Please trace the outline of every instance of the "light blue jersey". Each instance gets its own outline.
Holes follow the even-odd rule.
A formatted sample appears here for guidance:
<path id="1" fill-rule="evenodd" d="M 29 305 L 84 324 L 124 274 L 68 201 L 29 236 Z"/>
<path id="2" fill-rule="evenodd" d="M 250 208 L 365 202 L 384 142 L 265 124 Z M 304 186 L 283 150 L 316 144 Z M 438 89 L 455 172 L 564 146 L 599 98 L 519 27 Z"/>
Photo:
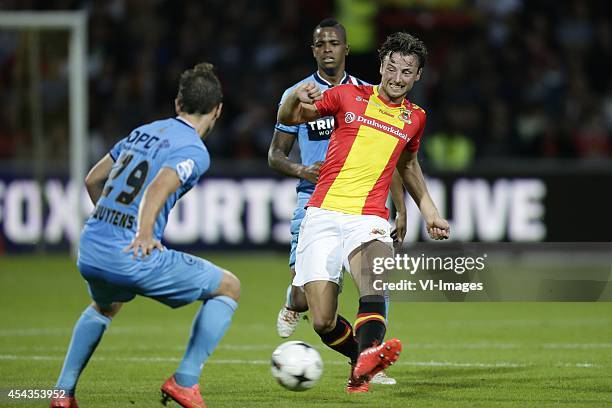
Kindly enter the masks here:
<path id="1" fill-rule="evenodd" d="M 331 134 L 334 128 L 334 118 L 330 116 L 318 119 L 310 122 L 292 126 L 288 126 L 278 123 L 276 124 L 275 128 L 280 131 L 294 135 L 297 137 L 300 150 L 301 163 L 307 166 L 319 161 L 323 161 L 326 155 Z M 322 92 L 334 86 L 324 79 L 316 72 L 292 86 L 285 91 L 281 99 L 281 104 L 289 93 L 302 83 L 313 82 L 318 85 Z M 300 179 L 297 186 L 297 193 L 303 192 L 310 195 L 314 192 L 315 185 L 307 180 Z M 357 85 L 368 84 L 363 81 L 345 73 L 343 78 L 341 84 L 351 83 Z"/>
<path id="2" fill-rule="evenodd" d="M 156 239 L 161 240 L 167 221 L 168 215 L 178 199 L 192 188 L 210 166 L 210 156 L 201 138 L 192 126 L 180 118 L 172 118 L 153 122 L 135 129 L 128 137 L 121 140 L 111 149 L 110 154 L 115 163 L 98 204 L 98 208 L 103 206 L 111 210 L 137 216 L 144 190 L 162 168 L 167 167 L 176 171 L 182 184 L 175 193 L 169 197 L 157 218 L 154 229 Z M 87 225 L 100 225 L 103 218 L 95 214 L 88 220 Z"/>
<path id="3" fill-rule="evenodd" d="M 115 163 L 94 210 L 85 225 L 82 233 L 77 264 L 82 275 L 87 280 L 92 298 L 100 305 L 109 305 L 115 302 L 126 302 L 138 295 L 150 297 L 172 307 L 177 307 L 211 297 L 219 287 L 223 274 L 220 268 L 206 260 L 180 252 L 168 249 L 161 251 L 154 249 L 149 256 L 133 258 L 133 253 L 123 251 L 132 242 L 137 229 L 138 211 L 145 190 L 163 167 L 175 170 L 182 185 L 168 199 L 159 213 L 154 226 L 154 239 L 161 240 L 169 213 L 179 198 L 190 190 L 210 166 L 210 156 L 202 140 L 190 123 L 178 117 L 149 123 L 136 129 L 114 146 L 109 153 Z"/>
<path id="4" fill-rule="evenodd" d="M 307 166 L 320 161 L 324 161 L 327 151 L 330 137 L 334 128 L 334 117 L 328 116 L 310 122 L 292 126 L 288 126 L 278 123 L 275 128 L 280 131 L 294 135 L 297 137 L 300 150 L 301 163 Z M 293 267 L 295 263 L 297 243 L 298 242 L 300 225 L 305 213 L 304 207 L 314 191 L 315 185 L 307 180 L 300 179 L 296 188 L 298 196 L 297 205 L 292 218 L 290 230 L 292 235 L 289 265 Z M 316 83 L 323 93 L 334 85 L 323 79 L 316 71 L 315 73 L 293 85 L 284 92 L 281 101 L 298 86 L 303 83 L 312 82 Z M 367 83 L 359 79 L 345 73 L 343 78 L 341 84 L 351 83 L 357 85 L 367 85 Z"/>

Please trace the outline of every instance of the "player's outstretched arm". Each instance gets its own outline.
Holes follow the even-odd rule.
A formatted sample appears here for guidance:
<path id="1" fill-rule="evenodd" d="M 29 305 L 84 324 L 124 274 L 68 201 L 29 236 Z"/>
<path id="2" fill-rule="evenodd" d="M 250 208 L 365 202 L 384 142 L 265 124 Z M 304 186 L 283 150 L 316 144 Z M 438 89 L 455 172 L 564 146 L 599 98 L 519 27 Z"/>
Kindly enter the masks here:
<path id="1" fill-rule="evenodd" d="M 296 138 L 294 135 L 276 129 L 274 133 L 273 138 L 268 153 L 268 165 L 272 168 L 287 176 L 305 179 L 313 183 L 317 182 L 320 166 L 323 162 L 317 162 L 311 165 L 307 166 L 301 164 L 293 161 L 288 157 Z"/>
<path id="2" fill-rule="evenodd" d="M 133 252 L 135 258 L 140 254 L 143 258 L 149 255 L 155 247 L 160 250 L 164 249 L 162 244 L 154 238 L 154 224 L 161 209 L 166 202 L 170 194 L 173 194 L 180 187 L 180 179 L 174 169 L 163 167 L 146 189 L 139 207 L 138 218 L 138 227 L 137 232 L 131 244 L 123 250 L 126 252 Z"/>
<path id="3" fill-rule="evenodd" d="M 322 94 L 318 86 L 312 82 L 308 82 L 297 86 L 284 100 L 279 108 L 277 118 L 279 123 L 290 126 L 310 121 L 317 119 L 321 116 L 314 105 L 314 102 L 322 98 Z"/>
<path id="4" fill-rule="evenodd" d="M 419 208 L 427 226 L 427 230 L 431 238 L 439 240 L 450 238 L 450 226 L 448 222 L 440 216 L 438 210 L 430 196 L 419 164 L 417 158 L 417 152 L 412 152 L 404 151 L 400 157 L 397 164 L 397 168 L 411 196 Z"/>
<path id="5" fill-rule="evenodd" d="M 110 154 L 106 154 L 103 158 L 98 161 L 90 170 L 85 179 L 86 188 L 92 202 L 95 205 L 99 199 L 102 193 L 104 185 L 112 169 L 114 162 Z"/>
<path id="6" fill-rule="evenodd" d="M 404 190 L 401 176 L 396 168 L 394 171 L 390 188 L 391 196 L 396 212 L 395 228 L 391 235 L 396 244 L 401 247 L 406 233 L 407 225 L 406 207 L 404 197 Z"/>

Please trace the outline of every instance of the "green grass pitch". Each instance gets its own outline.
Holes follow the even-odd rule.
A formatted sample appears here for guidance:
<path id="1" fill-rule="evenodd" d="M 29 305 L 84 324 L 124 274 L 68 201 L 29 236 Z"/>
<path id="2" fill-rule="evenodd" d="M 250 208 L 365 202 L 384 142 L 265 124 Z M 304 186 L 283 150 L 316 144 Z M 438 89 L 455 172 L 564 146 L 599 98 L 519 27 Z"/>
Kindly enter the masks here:
<path id="1" fill-rule="evenodd" d="M 242 299 L 230 329 L 204 369 L 201 383 L 204 397 L 210 407 L 452 407 L 459 406 L 482 407 L 606 406 L 612 404 L 612 303 L 418 303 L 396 302 L 392 304 L 388 336 L 401 338 L 405 349 L 398 363 L 388 371 L 398 382 L 396 386 L 373 385 L 366 395 L 348 395 L 343 391 L 349 368 L 342 356 L 324 348 L 308 323 L 302 322 L 293 338 L 307 341 L 320 349 L 325 365 L 323 377 L 313 390 L 294 394 L 281 388 L 270 375 L 269 361 L 272 350 L 283 341 L 276 336 L 275 319 L 289 278 L 285 254 L 246 254 L 239 256 L 235 254 L 213 254 L 207 258 L 237 274 L 242 282 Z M 5 396 L 10 389 L 51 389 L 58 375 L 73 325 L 88 301 L 86 287 L 71 259 L 65 256 L 4 256 L 0 260 L 0 407 L 45 407 L 49 402 L 41 400 L 11 400 Z M 184 350 L 197 305 L 172 310 L 150 299 L 138 298 L 126 306 L 114 320 L 80 380 L 77 395 L 81 407 L 159 407 L 159 386 L 175 369 Z M 341 297 L 341 312 L 352 319 L 356 311 L 356 293 L 349 280 Z"/>

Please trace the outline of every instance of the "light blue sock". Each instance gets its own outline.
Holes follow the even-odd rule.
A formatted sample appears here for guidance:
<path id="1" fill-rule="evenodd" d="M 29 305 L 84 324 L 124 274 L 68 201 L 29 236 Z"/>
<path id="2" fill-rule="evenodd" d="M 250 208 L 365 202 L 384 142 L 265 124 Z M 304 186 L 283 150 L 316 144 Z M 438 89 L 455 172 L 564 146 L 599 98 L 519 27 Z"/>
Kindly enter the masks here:
<path id="1" fill-rule="evenodd" d="M 292 307 L 291 298 L 292 285 L 290 284 L 287 289 L 286 296 L 286 306 L 290 308 Z"/>
<path id="2" fill-rule="evenodd" d="M 191 335 L 186 352 L 174 376 L 178 384 L 185 387 L 191 387 L 198 382 L 204 364 L 216 347 L 225 333 L 231 322 L 232 316 L 237 307 L 237 302 L 231 298 L 226 296 L 218 296 L 208 300 L 203 304 L 195 318 L 193 323 Z"/>
<path id="3" fill-rule="evenodd" d="M 101 314 L 90 305 L 85 310 L 75 325 L 72 336 L 63 367 L 55 388 L 61 390 L 65 390 L 68 395 L 73 395 L 75 390 L 78 379 L 101 339 L 104 332 L 110 323 L 111 319 Z"/>

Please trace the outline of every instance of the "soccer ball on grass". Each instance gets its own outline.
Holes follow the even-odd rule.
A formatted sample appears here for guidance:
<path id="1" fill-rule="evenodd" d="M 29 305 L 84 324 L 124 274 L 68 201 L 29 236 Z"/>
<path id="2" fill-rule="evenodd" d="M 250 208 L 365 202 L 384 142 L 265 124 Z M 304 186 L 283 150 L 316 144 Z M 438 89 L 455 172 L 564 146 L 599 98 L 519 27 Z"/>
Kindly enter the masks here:
<path id="1" fill-rule="evenodd" d="M 301 341 L 290 341 L 282 344 L 276 348 L 272 355 L 271 364 L 271 371 L 273 376 L 280 385 L 292 391 L 303 391 L 312 388 L 321 376 L 323 369 L 323 363 L 319 354 L 313 347 L 306 343 Z"/>

